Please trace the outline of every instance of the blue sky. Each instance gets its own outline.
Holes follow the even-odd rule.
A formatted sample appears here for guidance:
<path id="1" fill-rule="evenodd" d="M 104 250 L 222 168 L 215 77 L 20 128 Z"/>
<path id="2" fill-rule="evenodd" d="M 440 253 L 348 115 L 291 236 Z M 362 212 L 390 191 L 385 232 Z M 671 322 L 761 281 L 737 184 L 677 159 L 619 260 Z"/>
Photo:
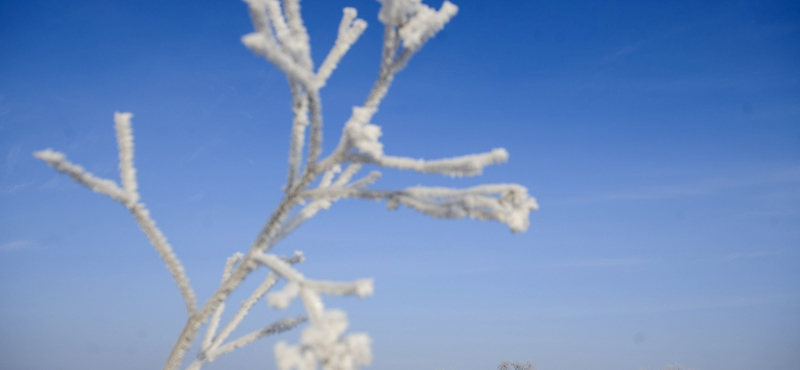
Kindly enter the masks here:
<path id="1" fill-rule="evenodd" d="M 540 369 L 658 369 L 675 361 L 697 370 L 790 369 L 800 362 L 800 102 L 800 4 L 788 1 L 482 1 L 458 1 L 460 14 L 402 71 L 373 122 L 383 127 L 386 153 L 435 158 L 505 147 L 512 154 L 509 163 L 487 169 L 482 178 L 454 179 L 387 171 L 375 187 L 388 189 L 416 185 L 468 186 L 481 183 L 516 182 L 527 186 L 541 205 L 526 234 L 512 235 L 503 224 L 432 219 L 409 210 L 388 211 L 374 202 L 342 201 L 298 230 L 274 250 L 281 254 L 303 249 L 309 259 L 300 268 L 307 276 L 328 279 L 376 278 L 376 295 L 366 299 L 327 299 L 328 306 L 348 310 L 352 331 L 367 331 L 373 339 L 374 369 L 491 370 L 502 360 L 530 360 Z M 201 300 L 215 289 L 225 257 L 247 248 L 282 195 L 291 118 L 286 77 L 242 46 L 238 38 L 251 30 L 244 3 L 237 1 L 6 1 L 0 4 L 0 305 L 0 367 L 11 369 L 159 369 L 184 323 L 186 312 L 168 273 L 124 208 L 75 184 L 29 156 L 32 151 L 52 147 L 102 177 L 117 178 L 113 111 L 133 111 L 141 195 L 183 261 Z M 377 72 L 381 37 L 377 1 L 305 1 L 303 10 L 317 64 L 333 42 L 342 6 L 354 6 L 370 26 L 322 91 L 327 151 L 336 142 L 352 106 L 361 104 Z M 218 360 L 207 369 L 274 367 L 271 338 Z M 241 332 L 260 327 L 286 314 L 258 305 Z M 258 279 L 251 279 L 231 301 L 238 302 Z"/>

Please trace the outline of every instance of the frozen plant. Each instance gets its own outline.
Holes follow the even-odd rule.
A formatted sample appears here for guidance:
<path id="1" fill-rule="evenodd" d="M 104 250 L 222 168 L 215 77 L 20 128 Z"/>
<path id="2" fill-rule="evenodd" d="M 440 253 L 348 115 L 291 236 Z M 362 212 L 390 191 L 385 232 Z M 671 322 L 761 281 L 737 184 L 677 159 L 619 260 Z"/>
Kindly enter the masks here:
<path id="1" fill-rule="evenodd" d="M 666 367 L 661 370 L 693 370 L 683 366 L 682 364 L 678 363 L 675 364 L 666 366 Z"/>
<path id="2" fill-rule="evenodd" d="M 515 361 L 516 362 L 508 361 L 502 361 L 498 366 L 498 370 L 536 370 L 533 364 L 529 361 L 524 363 Z"/>
<path id="3" fill-rule="evenodd" d="M 373 279 L 362 279 L 351 282 L 334 282 L 307 278 L 292 266 L 305 260 L 299 251 L 287 259 L 268 253 L 277 243 L 320 211 L 345 198 L 385 200 L 388 208 L 393 209 L 402 205 L 437 218 L 471 218 L 502 221 L 515 233 L 527 230 L 529 213 L 539 207 L 525 187 L 515 184 L 482 185 L 464 189 L 416 186 L 397 190 L 375 190 L 370 188 L 380 177 L 378 170 L 354 180 L 363 165 L 459 177 L 479 175 L 486 166 L 507 161 L 508 153 L 503 149 L 495 149 L 488 152 L 435 160 L 425 160 L 386 154 L 380 139 L 382 129 L 371 121 L 397 73 L 404 68 L 416 52 L 457 13 L 458 8 L 446 0 L 437 11 L 418 0 L 378 0 L 382 5 L 378 17 L 384 28 L 384 39 L 378 77 L 362 106 L 355 107 L 344 126 L 340 140 L 330 155 L 322 157 L 322 119 L 320 90 L 350 47 L 364 31 L 367 25 L 353 8 L 345 8 L 334 45 L 316 72 L 310 53 L 309 37 L 300 14 L 299 0 L 246 0 L 255 31 L 242 37 L 242 42 L 255 53 L 264 57 L 287 75 L 292 98 L 293 122 L 290 142 L 288 174 L 284 196 L 246 253 L 236 253 L 224 265 L 221 284 L 208 300 L 198 307 L 194 291 L 183 266 L 140 198 L 135 167 L 131 113 L 114 113 L 119 155 L 120 184 L 112 180 L 99 178 L 69 161 L 63 153 L 48 149 L 34 153 L 35 157 L 96 192 L 107 195 L 127 208 L 167 266 L 182 295 L 189 317 L 164 366 L 165 370 L 178 370 L 204 324 L 208 324 L 201 340 L 199 352 L 187 368 L 195 370 L 225 354 L 265 336 L 289 330 L 309 320 L 298 344 L 292 345 L 282 341 L 275 344 L 274 351 L 279 370 L 311 370 L 320 367 L 326 370 L 350 370 L 371 362 L 371 339 L 365 334 L 345 334 L 348 324 L 344 311 L 324 308 L 322 295 L 353 295 L 363 298 L 373 293 Z M 283 310 L 299 297 L 308 315 L 283 318 L 262 329 L 235 339 L 228 339 L 253 306 L 264 296 L 270 306 Z M 262 266 L 270 270 L 267 277 L 241 305 L 230 321 L 221 326 L 221 317 L 231 294 L 249 274 Z M 281 290 L 267 294 L 281 278 L 287 282 Z"/>

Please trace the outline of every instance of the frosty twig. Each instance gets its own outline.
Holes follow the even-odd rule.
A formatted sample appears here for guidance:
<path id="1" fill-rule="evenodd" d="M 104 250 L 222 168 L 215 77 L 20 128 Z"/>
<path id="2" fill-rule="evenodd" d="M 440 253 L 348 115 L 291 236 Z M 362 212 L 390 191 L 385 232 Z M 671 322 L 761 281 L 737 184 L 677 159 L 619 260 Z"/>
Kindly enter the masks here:
<path id="1" fill-rule="evenodd" d="M 371 122 L 396 75 L 404 68 L 425 43 L 445 26 L 459 10 L 455 5 L 445 0 L 438 11 L 416 0 L 378 0 L 382 5 L 378 16 L 384 30 L 379 73 L 362 106 L 353 107 L 351 116 L 344 124 L 339 142 L 330 155 L 322 159 L 322 102 L 320 91 L 350 48 L 364 32 L 367 25 L 354 8 L 345 8 L 338 28 L 336 40 L 319 68 L 315 70 L 307 31 L 301 16 L 299 0 L 245 0 L 255 31 L 241 37 L 245 47 L 265 58 L 286 74 L 292 98 L 293 119 L 289 149 L 289 166 L 284 195 L 246 253 L 236 253 L 226 261 L 219 287 L 203 305 L 197 308 L 195 295 L 182 265 L 140 199 L 133 160 L 134 144 L 130 113 L 115 113 L 121 186 L 111 180 L 99 178 L 67 160 L 64 154 L 48 149 L 34 153 L 36 157 L 79 183 L 124 205 L 131 213 L 167 266 L 183 297 L 189 317 L 164 366 L 164 370 L 176 370 L 180 368 L 188 351 L 197 338 L 204 323 L 208 322 L 197 356 L 187 369 L 196 370 L 220 356 L 265 336 L 289 330 L 305 322 L 310 322 L 296 346 L 280 341 L 273 347 L 279 370 L 313 370 L 320 366 L 327 370 L 353 370 L 371 362 L 371 339 L 365 334 L 345 334 L 348 324 L 345 312 L 324 307 L 322 295 L 350 295 L 363 298 L 374 293 L 373 279 L 365 279 L 343 282 L 308 279 L 293 266 L 305 259 L 300 251 L 288 259 L 267 253 L 280 241 L 322 210 L 328 209 L 337 201 L 348 198 L 385 200 L 390 210 L 403 205 L 433 217 L 495 220 L 505 223 L 514 232 L 524 232 L 529 225 L 528 215 L 539 206 L 523 186 L 516 184 L 481 185 L 463 189 L 418 186 L 397 190 L 376 190 L 368 188 L 381 178 L 378 170 L 353 180 L 364 165 L 457 177 L 480 175 L 485 167 L 508 161 L 508 152 L 502 147 L 483 153 L 432 160 L 386 155 L 381 140 L 381 127 Z M 283 310 L 299 297 L 307 315 L 285 318 L 236 339 L 227 340 L 258 301 L 265 297 L 269 306 Z M 220 328 L 227 300 L 244 279 L 261 266 L 269 270 L 266 277 L 241 305 L 232 318 Z M 279 291 L 268 293 L 282 279 L 287 282 Z"/>

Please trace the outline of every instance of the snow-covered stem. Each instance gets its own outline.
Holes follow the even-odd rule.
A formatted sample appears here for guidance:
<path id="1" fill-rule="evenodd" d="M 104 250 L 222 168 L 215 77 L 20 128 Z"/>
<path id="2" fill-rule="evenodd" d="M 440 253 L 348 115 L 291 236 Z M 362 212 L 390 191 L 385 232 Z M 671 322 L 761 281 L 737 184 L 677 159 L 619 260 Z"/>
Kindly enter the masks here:
<path id="1" fill-rule="evenodd" d="M 348 121 L 353 121 L 360 112 L 363 116 L 362 119 L 369 121 L 376 110 L 380 102 L 386 94 L 394 76 L 392 65 L 394 56 L 396 54 L 398 46 L 396 30 L 391 26 L 387 25 L 384 29 L 384 41 L 382 49 L 381 65 L 378 78 L 372 87 L 363 105 L 364 109 L 360 110 L 353 109 L 353 113 Z M 336 149 L 327 157 L 319 162 L 317 167 L 321 170 L 326 170 L 337 164 L 341 163 L 347 160 L 348 153 L 351 148 L 349 139 L 346 135 L 342 135 Z"/>
<path id="2" fill-rule="evenodd" d="M 371 171 L 369 174 L 349 184 L 347 187 L 358 189 L 362 189 L 367 187 L 371 185 L 381 178 L 382 175 L 380 171 Z"/>
<path id="3" fill-rule="evenodd" d="M 68 175 L 76 182 L 96 192 L 109 196 L 114 200 L 124 204 L 128 203 L 128 199 L 126 192 L 122 189 L 113 181 L 96 177 L 91 173 L 84 170 L 82 166 L 70 162 L 63 153 L 48 149 L 40 151 L 34 152 L 34 157 L 43 161 L 48 165 L 60 172 Z"/>
<path id="4" fill-rule="evenodd" d="M 300 226 L 319 212 L 320 210 L 330 208 L 331 202 L 324 199 L 319 200 L 316 200 L 305 206 L 299 211 L 285 222 L 277 234 L 270 241 L 270 245 L 274 245 L 297 229 Z"/>
<path id="5" fill-rule="evenodd" d="M 310 49 L 309 36 L 303 22 L 300 10 L 299 0 L 283 0 L 283 6 L 288 25 L 291 31 L 293 40 L 296 44 L 293 49 L 297 50 L 299 60 L 307 70 L 311 71 L 313 68 L 313 62 L 311 58 Z"/>
<path id="6" fill-rule="evenodd" d="M 399 47 L 399 39 L 395 27 L 387 24 L 384 28 L 384 40 L 380 65 L 379 75 L 370 92 L 363 106 L 369 108 L 377 108 L 383 98 L 387 93 L 396 72 L 393 66 L 395 56 Z"/>
<path id="7" fill-rule="evenodd" d="M 502 361 L 498 366 L 497 370 L 536 370 L 533 364 L 529 361 L 525 362 L 525 363 L 517 361 L 511 362 L 513 361 Z"/>
<path id="8" fill-rule="evenodd" d="M 269 246 L 274 245 L 293 232 L 305 222 L 314 216 L 321 210 L 327 210 L 334 202 L 338 201 L 341 197 L 332 197 L 316 199 L 303 207 L 295 214 L 282 224 L 275 236 L 270 239 Z M 332 169 L 325 172 L 318 188 L 325 188 L 331 186 L 342 186 L 360 188 L 365 187 L 375 182 L 380 176 L 380 172 L 376 171 L 372 171 L 369 175 L 350 184 L 346 183 L 361 169 L 361 164 L 357 163 L 352 163 L 339 176 L 334 183 L 333 177 L 340 167 L 336 166 Z"/>
<path id="9" fill-rule="evenodd" d="M 266 327 L 243 336 L 222 346 L 214 346 L 205 351 L 186 368 L 186 370 L 200 370 L 204 364 L 208 362 L 212 362 L 218 357 L 222 355 L 233 351 L 257 340 L 263 337 L 276 334 L 290 330 L 299 325 L 307 321 L 307 317 L 302 314 L 294 318 L 288 317 L 275 322 Z"/>
<path id="10" fill-rule="evenodd" d="M 67 160 L 63 154 L 49 149 L 34 153 L 36 157 L 90 189 L 108 196 L 128 208 L 169 269 L 183 296 L 189 317 L 164 366 L 164 370 L 177 370 L 206 320 L 208 324 L 198 356 L 188 369 L 199 370 L 204 363 L 266 335 L 288 330 L 305 321 L 305 316 L 281 320 L 263 329 L 225 343 L 257 301 L 266 295 L 269 305 L 283 309 L 299 296 L 312 323 L 303 333 L 299 347 L 280 342 L 274 347 L 279 370 L 315 368 L 320 363 L 327 369 L 351 370 L 369 363 L 371 358 L 370 339 L 366 334 L 342 335 L 348 324 L 344 312 L 325 309 L 321 295 L 352 295 L 364 297 L 373 293 L 373 279 L 361 279 L 351 282 L 335 282 L 307 279 L 291 265 L 302 260 L 302 254 L 285 260 L 266 252 L 306 221 L 338 200 L 351 197 L 386 201 L 391 210 L 402 204 L 434 217 L 491 219 L 506 223 L 515 233 L 528 228 L 528 214 L 539 207 L 524 187 L 514 184 L 483 185 L 465 189 L 434 188 L 417 186 L 400 190 L 381 191 L 367 189 L 382 175 L 377 170 L 355 181 L 351 181 L 365 163 L 380 167 L 456 176 L 472 176 L 480 174 L 486 166 L 507 161 L 508 154 L 503 148 L 484 153 L 434 160 L 384 155 L 380 127 L 371 122 L 397 73 L 405 67 L 416 52 L 456 14 L 458 8 L 446 0 L 438 12 L 417 0 L 381 0 L 380 20 L 384 25 L 384 39 L 378 76 L 362 106 L 354 107 L 336 147 L 328 157 L 321 159 L 323 119 L 321 98 L 319 92 L 349 49 L 365 30 L 366 24 L 353 8 L 345 8 L 334 45 L 315 74 L 308 37 L 300 12 L 299 0 L 246 0 L 255 31 L 242 37 L 242 42 L 255 53 L 263 56 L 286 74 L 292 96 L 293 123 L 289 149 L 289 166 L 285 194 L 245 254 L 233 255 L 226 264 L 220 286 L 198 310 L 194 294 L 181 264 L 139 197 L 133 158 L 134 148 L 130 113 L 115 113 L 121 184 L 95 176 Z M 227 324 L 217 333 L 226 302 L 234 290 L 261 264 L 271 270 Z M 267 294 L 281 277 L 288 281 L 281 291 Z M 316 189 L 308 188 L 321 176 Z M 308 128 L 308 147 L 304 148 Z"/>
<path id="11" fill-rule="evenodd" d="M 394 210 L 400 204 L 437 218 L 463 218 L 467 217 L 482 220 L 496 220 L 507 224 L 513 232 L 521 232 L 526 230 L 529 224 L 528 216 L 530 212 L 539 208 L 535 199 L 529 196 L 525 187 L 515 184 L 496 184 L 494 185 L 482 185 L 465 189 L 457 189 L 434 187 L 412 187 L 397 191 L 381 191 L 361 189 L 350 187 L 332 187 L 324 189 L 316 189 L 305 191 L 302 196 L 311 199 L 337 197 L 352 197 L 373 200 L 388 200 L 387 207 Z"/>
<path id="12" fill-rule="evenodd" d="M 261 55 L 274 64 L 291 78 L 300 82 L 305 86 L 316 86 L 316 77 L 312 72 L 302 67 L 295 62 L 292 57 L 284 52 L 278 44 L 270 32 L 259 32 L 257 33 L 251 33 L 242 37 L 242 42 L 255 53 Z"/>
<path id="13" fill-rule="evenodd" d="M 217 308 L 212 316 L 210 320 L 207 328 L 206 333 L 201 344 L 201 351 L 207 351 L 211 346 L 214 335 L 218 329 L 221 318 L 226 306 L 226 302 L 222 302 Z"/>
<path id="14" fill-rule="evenodd" d="M 287 317 L 259 330 L 247 334 L 237 339 L 218 348 L 208 355 L 212 360 L 221 355 L 233 351 L 265 336 L 276 334 L 290 330 L 300 324 L 305 323 L 308 319 L 305 315 L 300 315 L 294 318 Z"/>
<path id="15" fill-rule="evenodd" d="M 292 268 L 290 264 L 280 259 L 276 255 L 261 253 L 257 253 L 252 256 L 253 260 L 264 265 L 282 277 L 290 281 L 300 282 L 304 280 L 303 275 Z"/>
<path id="16" fill-rule="evenodd" d="M 126 112 L 125 113 L 115 112 L 114 116 L 115 128 L 117 132 L 117 136 L 119 156 L 119 168 L 122 186 L 127 195 L 126 206 L 130 207 L 138 202 L 139 198 L 136 173 L 133 163 L 134 144 L 130 119 L 133 117 L 132 113 Z"/>
<path id="17" fill-rule="evenodd" d="M 204 322 L 220 303 L 225 301 L 231 294 L 258 265 L 253 261 L 253 256 L 267 250 L 273 246 L 268 243 L 278 230 L 280 225 L 297 203 L 301 200 L 298 189 L 304 189 L 316 176 L 307 167 L 294 189 L 286 194 L 263 227 L 252 244 L 243 261 L 237 267 L 228 279 L 216 290 L 205 304 L 192 315 L 182 331 L 165 364 L 164 370 L 174 370 L 179 368 L 182 361 Z"/>
<path id="18" fill-rule="evenodd" d="M 358 39 L 367 27 L 367 23 L 361 19 L 356 19 L 357 13 L 356 9 L 348 7 L 343 10 L 343 16 L 339 28 L 337 38 L 333 47 L 321 65 L 317 73 L 318 82 L 322 88 L 342 58 L 350 48 Z"/>
<path id="19" fill-rule="evenodd" d="M 334 178 L 337 174 L 341 173 L 341 166 L 338 165 L 324 172 L 317 188 L 322 188 L 329 187 L 332 183 Z"/>
<path id="20" fill-rule="evenodd" d="M 306 168 L 293 190 L 287 193 L 273 212 L 251 245 L 242 263 L 240 263 L 228 279 L 216 290 L 205 304 L 192 315 L 179 336 L 164 366 L 163 370 L 175 370 L 179 368 L 182 361 L 204 322 L 217 306 L 226 300 L 231 294 L 257 266 L 252 259 L 253 255 L 269 249 L 275 245 L 269 243 L 279 229 L 281 224 L 291 211 L 301 199 L 299 190 L 309 185 L 319 173 Z"/>
<path id="21" fill-rule="evenodd" d="M 300 20 L 300 30 L 296 30 L 297 22 L 294 18 L 299 17 L 299 13 L 294 15 L 293 11 L 299 12 L 299 7 L 296 0 L 284 2 L 284 9 L 291 35 L 287 34 L 286 27 L 276 0 L 246 0 L 255 32 L 242 36 L 242 42 L 254 52 L 265 57 L 285 73 L 292 80 L 298 81 L 305 87 L 311 87 L 316 86 L 316 77 L 312 71 L 308 42 L 308 36 Z"/>
<path id="22" fill-rule="evenodd" d="M 254 260 L 266 266 L 289 282 L 283 290 L 278 292 L 272 293 L 268 298 L 268 304 L 281 308 L 285 308 L 291 300 L 295 298 L 299 292 L 302 296 L 303 291 L 311 291 L 315 294 L 340 295 L 355 295 L 362 298 L 373 294 L 373 279 L 359 279 L 353 282 L 333 282 L 307 279 L 302 274 L 297 271 L 288 263 L 278 258 L 274 255 L 262 253 L 254 256 Z"/>
<path id="23" fill-rule="evenodd" d="M 196 308 L 196 301 L 195 294 L 183 267 L 166 238 L 151 217 L 149 211 L 144 204 L 139 202 L 139 198 L 137 181 L 133 158 L 134 154 L 134 147 L 131 123 L 132 113 L 124 112 L 115 112 L 114 118 L 118 141 L 119 161 L 120 176 L 126 196 L 126 201 L 122 203 L 127 207 L 166 265 L 178 286 L 185 303 L 188 314 L 192 314 Z"/>
<path id="24" fill-rule="evenodd" d="M 309 316 L 311 323 L 318 325 L 320 324 L 324 308 L 321 298 L 315 291 L 308 289 L 299 289 L 299 295 L 303 303 L 305 309 Z"/>
<path id="25" fill-rule="evenodd" d="M 350 157 L 350 161 L 375 164 L 383 167 L 401 170 L 412 170 L 423 173 L 438 173 L 454 177 L 463 176 L 473 176 L 481 174 L 484 167 L 495 164 L 506 162 L 508 158 L 508 152 L 502 148 L 498 148 L 489 152 L 435 160 L 416 159 L 408 157 L 386 156 L 374 156 L 359 154 L 355 154 Z"/>
<path id="26" fill-rule="evenodd" d="M 458 7 L 446 0 L 442 4 L 439 12 L 423 4 L 418 4 L 415 10 L 407 20 L 399 24 L 399 35 L 403 42 L 404 48 L 411 51 L 417 51 L 431 37 L 440 31 L 458 11 Z"/>
<path id="27" fill-rule="evenodd" d="M 220 347 L 222 344 L 238 326 L 256 303 L 278 282 L 279 276 L 271 270 L 266 277 L 246 300 L 241 303 L 240 309 L 236 312 L 234 316 L 213 339 L 211 343 L 203 349 L 200 355 L 196 361 L 202 361 L 213 360 L 213 357 L 205 352 L 209 353 Z M 292 265 L 304 261 L 304 255 L 300 252 L 295 252 L 293 256 L 285 261 Z"/>
<path id="28" fill-rule="evenodd" d="M 296 50 L 296 44 L 290 31 L 285 18 L 281 9 L 281 3 L 277 0 L 264 0 L 265 9 L 272 25 L 275 31 L 275 34 L 285 52 L 289 53 L 297 62 L 298 59 L 298 50 Z"/>
<path id="29" fill-rule="evenodd" d="M 292 188 L 300 172 L 302 161 L 302 154 L 305 138 L 305 131 L 309 124 L 308 115 L 308 100 L 299 83 L 291 79 L 289 81 L 292 98 L 293 121 L 290 145 L 288 178 L 286 188 L 287 191 Z"/>
<path id="30" fill-rule="evenodd" d="M 385 24 L 382 52 L 379 74 L 366 99 L 360 112 L 355 109 L 349 120 L 352 121 L 359 113 L 363 115 L 361 119 L 367 122 L 371 119 L 381 102 L 388 92 L 396 74 L 405 67 L 413 55 L 418 51 L 421 44 L 415 49 L 405 49 L 397 56 L 398 51 L 400 48 L 400 39 L 396 26 L 391 24 Z M 324 170 L 347 159 L 347 152 L 351 149 L 349 141 L 345 134 L 343 135 L 337 147 L 332 154 L 320 162 L 318 167 Z"/>
<path id="31" fill-rule="evenodd" d="M 118 144 L 120 162 L 119 166 L 123 189 L 111 180 L 98 178 L 78 165 L 74 164 L 67 160 L 65 154 L 48 149 L 34 153 L 35 157 L 43 161 L 58 171 L 68 175 L 77 182 L 99 193 L 107 195 L 127 208 L 131 213 L 139 226 L 164 262 L 179 289 L 190 317 L 196 308 L 196 297 L 183 266 L 165 237 L 151 217 L 148 209 L 139 200 L 137 189 L 136 173 L 133 163 L 133 141 L 130 123 L 131 113 L 117 113 L 115 115 L 115 127 L 117 131 Z"/>
<path id="32" fill-rule="evenodd" d="M 197 304 L 195 294 L 182 264 L 173 251 L 171 246 L 150 215 L 149 211 L 142 203 L 138 203 L 129 209 L 138 224 L 158 253 L 170 272 L 180 291 L 185 303 L 187 311 L 190 316 L 194 314 Z"/>
<path id="33" fill-rule="evenodd" d="M 318 90 L 307 90 L 307 93 L 309 112 L 311 119 L 311 123 L 308 154 L 306 167 L 308 171 L 319 173 L 315 167 L 322 152 L 322 127 L 323 123 L 322 118 L 322 109 L 320 96 Z"/>
<path id="34" fill-rule="evenodd" d="M 341 282 L 319 281 L 307 281 L 304 283 L 305 287 L 319 293 L 338 296 L 353 295 L 363 298 L 373 294 L 373 279 L 360 279 L 353 282 Z"/>
<path id="35" fill-rule="evenodd" d="M 336 181 L 332 183 L 332 186 L 343 186 L 351 180 L 354 175 L 359 172 L 362 166 L 360 163 L 352 163 L 348 165 L 348 166 L 336 180 Z"/>
<path id="36" fill-rule="evenodd" d="M 263 21 L 267 19 L 275 30 L 275 34 L 283 52 L 293 61 L 293 68 L 298 68 L 305 71 L 300 73 L 306 77 L 299 79 L 287 73 L 292 97 L 292 108 L 294 116 L 290 143 L 289 166 L 287 185 L 284 187 L 287 191 L 293 187 L 301 168 L 303 147 L 305 138 L 305 131 L 309 124 L 308 116 L 309 112 L 309 99 L 304 89 L 305 86 L 315 85 L 315 78 L 311 72 L 309 63 L 304 63 L 303 53 L 305 49 L 294 30 L 290 30 L 280 4 L 279 0 L 261 0 L 263 5 L 263 12 L 267 13 L 258 17 Z M 289 4 L 290 11 L 299 9 Z M 261 7 L 256 7 L 256 11 L 262 12 Z"/>
<path id="37" fill-rule="evenodd" d="M 217 348 L 225 341 L 241 322 L 249 312 L 249 310 L 279 281 L 279 276 L 273 272 L 269 272 L 267 276 L 247 299 L 243 301 L 240 308 L 234 316 L 219 333 L 212 343 L 210 348 Z"/>
<path id="38" fill-rule="evenodd" d="M 225 304 L 223 301 L 217 308 L 212 316 L 201 345 L 201 351 L 207 351 L 211 345 L 219 325 L 220 320 L 225 308 Z M 227 259 L 222 276 L 222 282 L 229 278 L 233 267 L 243 259 L 243 254 L 237 252 L 232 256 Z"/>

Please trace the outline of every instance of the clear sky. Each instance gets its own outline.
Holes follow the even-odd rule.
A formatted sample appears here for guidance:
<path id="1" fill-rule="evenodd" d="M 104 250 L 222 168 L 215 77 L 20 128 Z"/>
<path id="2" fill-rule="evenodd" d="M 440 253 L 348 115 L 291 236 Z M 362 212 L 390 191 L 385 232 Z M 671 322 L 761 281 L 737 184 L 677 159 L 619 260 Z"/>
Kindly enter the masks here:
<path id="1" fill-rule="evenodd" d="M 366 299 L 326 299 L 328 306 L 348 310 L 352 332 L 365 331 L 373 338 L 374 369 L 491 370 L 502 360 L 531 360 L 539 370 L 656 370 L 677 361 L 698 370 L 796 369 L 800 358 L 800 3 L 789 1 L 458 1 L 460 13 L 401 73 L 373 122 L 383 127 L 386 153 L 435 158 L 505 147 L 511 154 L 509 163 L 489 168 L 481 178 L 454 179 L 388 171 L 374 187 L 388 189 L 417 185 L 468 186 L 481 183 L 516 182 L 527 186 L 541 204 L 525 234 L 512 235 L 504 225 L 493 222 L 435 220 L 406 209 L 391 212 L 376 202 L 343 201 L 319 215 L 274 249 L 278 254 L 303 250 L 309 259 L 299 268 L 309 277 L 343 280 L 374 276 L 377 294 Z M 238 38 L 252 30 L 244 4 L 238 0 L 94 1 L 28 1 L 0 1 L 0 369 L 159 369 L 185 321 L 185 309 L 166 269 L 122 206 L 76 185 L 29 155 L 51 146 L 100 176 L 117 179 L 113 111 L 133 111 L 141 196 L 182 259 L 201 301 L 215 289 L 225 257 L 247 248 L 282 195 L 291 118 L 285 76 L 242 46 Z M 370 25 L 322 92 L 328 153 L 352 107 L 362 103 L 377 72 L 382 31 L 376 1 L 303 1 L 315 61 L 319 64 L 332 44 L 343 6 L 354 6 Z M 274 369 L 271 338 L 219 359 L 207 369 Z M 287 314 L 259 304 L 241 331 L 253 330 Z M 258 279 L 252 279 L 232 301 L 237 303 Z M 279 337 L 296 339 L 298 331 Z"/>

